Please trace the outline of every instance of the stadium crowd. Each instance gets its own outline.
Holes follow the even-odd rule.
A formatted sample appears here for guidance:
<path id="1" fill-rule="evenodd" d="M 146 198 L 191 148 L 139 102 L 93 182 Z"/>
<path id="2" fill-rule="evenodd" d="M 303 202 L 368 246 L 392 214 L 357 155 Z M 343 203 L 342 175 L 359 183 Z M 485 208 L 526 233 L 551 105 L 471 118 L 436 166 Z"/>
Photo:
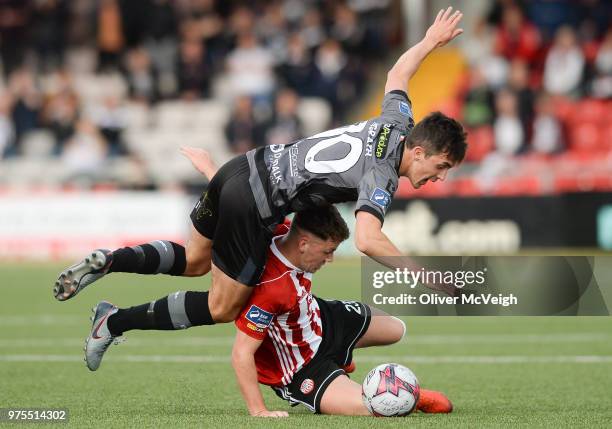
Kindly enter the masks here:
<path id="1" fill-rule="evenodd" d="M 468 130 L 470 138 L 466 162 L 480 163 L 477 170 L 464 180 L 460 179 L 446 189 L 430 190 L 434 193 L 453 193 L 538 194 L 559 191 L 612 190 L 612 33 L 612 5 L 603 1 L 533 1 L 501 0 L 493 3 L 487 15 L 478 20 L 471 36 L 463 40 L 462 49 L 468 64 L 467 71 L 454 100 L 449 101 L 442 109 L 461 120 Z"/>
<path id="2" fill-rule="evenodd" d="M 400 46 L 401 22 L 399 2 L 354 0 L 341 1 L 293 0 L 257 1 L 181 0 L 77 0 L 0 0 L 0 54 L 3 80 L 0 90 L 0 170 L 12 160 L 46 156 L 67 173 L 57 179 L 65 184 L 84 174 L 94 183 L 109 180 L 105 172 L 109 160 L 131 160 L 113 170 L 121 172 L 112 181 L 122 187 L 149 183 L 179 142 L 199 144 L 196 138 L 208 139 L 207 148 L 230 156 L 260 145 L 292 141 L 311 132 L 299 107 L 307 100 L 324 100 L 330 113 L 317 124 L 319 128 L 343 123 L 363 99 L 367 81 L 373 79 L 371 63 L 387 63 L 387 54 Z M 534 194 L 570 190 L 612 190 L 612 39 L 610 3 L 602 0 L 544 1 L 497 0 L 460 42 L 468 68 L 455 96 L 439 108 L 462 121 L 471 135 L 466 163 L 444 183 L 433 184 L 417 192 L 423 196 L 520 193 Z M 224 107 L 205 110 L 189 130 L 182 119 L 199 102 Z M 147 152 L 165 144 L 170 147 L 153 162 Z M 174 107 L 174 115 L 154 115 Z"/>
<path id="3" fill-rule="evenodd" d="M 0 1 L 0 51 L 5 88 L 0 99 L 0 153 L 4 158 L 21 155 L 23 142 L 34 132 L 44 130 L 53 138 L 52 155 L 66 158 L 68 163 L 94 164 L 105 156 L 123 155 L 128 152 L 121 135 L 126 125 L 122 104 L 127 101 L 153 106 L 168 99 L 197 100 L 218 97 L 231 100 L 234 108 L 224 130 L 233 152 L 242 152 L 255 146 L 302 137 L 301 125 L 296 113 L 299 97 L 319 97 L 330 103 L 333 123 L 343 120 L 347 109 L 363 93 L 367 61 L 386 53 L 391 34 L 387 10 L 389 2 L 256 1 L 250 2 L 203 0 L 145 0 L 136 2 L 119 0 L 85 0 L 70 2 L 66 0 L 18 1 Z M 126 91 L 113 91 L 89 103 L 74 82 L 79 74 L 118 75 Z M 87 52 L 96 54 L 92 65 L 82 65 Z M 74 61 L 70 56 L 71 51 L 81 58 Z M 212 91 L 216 80 L 220 90 Z"/>

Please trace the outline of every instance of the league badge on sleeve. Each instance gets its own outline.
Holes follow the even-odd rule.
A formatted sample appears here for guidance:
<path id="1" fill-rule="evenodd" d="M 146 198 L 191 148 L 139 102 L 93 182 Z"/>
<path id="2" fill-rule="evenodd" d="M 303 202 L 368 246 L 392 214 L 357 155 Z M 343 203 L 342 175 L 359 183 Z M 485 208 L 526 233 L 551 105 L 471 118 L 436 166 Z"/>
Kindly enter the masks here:
<path id="1" fill-rule="evenodd" d="M 412 113 L 410 107 L 408 103 L 403 101 L 400 101 L 399 104 L 399 109 L 400 113 L 406 116 L 412 116 Z"/>
<path id="2" fill-rule="evenodd" d="M 391 201 L 391 195 L 386 191 L 378 187 L 376 187 L 373 192 L 370 198 L 370 201 L 382 208 L 385 211 Z"/>
<path id="3" fill-rule="evenodd" d="M 252 322 L 256 326 L 261 329 L 267 328 L 271 323 L 274 315 L 264 310 L 253 304 L 249 309 L 245 316 L 248 321 Z"/>

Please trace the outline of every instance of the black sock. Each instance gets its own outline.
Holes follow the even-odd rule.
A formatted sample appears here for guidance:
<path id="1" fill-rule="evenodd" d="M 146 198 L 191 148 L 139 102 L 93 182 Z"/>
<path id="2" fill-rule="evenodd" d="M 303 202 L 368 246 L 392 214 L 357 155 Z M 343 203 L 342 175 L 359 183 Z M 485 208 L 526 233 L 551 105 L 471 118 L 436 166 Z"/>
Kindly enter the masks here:
<path id="1" fill-rule="evenodd" d="M 153 242 L 132 247 L 127 247 L 115 250 L 113 253 L 113 261 L 108 272 L 124 272 L 144 274 L 155 274 L 162 273 L 176 276 L 180 276 L 185 272 L 186 262 L 185 248 L 179 244 L 168 241 L 158 240 Z"/>
<path id="2" fill-rule="evenodd" d="M 211 325 L 215 324 L 208 308 L 208 292 L 179 291 L 171 294 L 156 301 L 124 309 L 120 309 L 108 318 L 108 329 L 113 336 L 120 336 L 125 332 L 133 329 L 146 330 L 171 330 L 184 329 L 194 326 Z"/>

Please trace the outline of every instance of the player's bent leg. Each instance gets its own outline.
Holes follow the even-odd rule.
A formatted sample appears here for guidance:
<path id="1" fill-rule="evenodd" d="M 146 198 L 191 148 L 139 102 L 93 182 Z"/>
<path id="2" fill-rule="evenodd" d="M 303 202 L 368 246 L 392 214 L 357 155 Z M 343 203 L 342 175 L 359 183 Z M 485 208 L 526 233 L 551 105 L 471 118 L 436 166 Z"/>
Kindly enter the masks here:
<path id="1" fill-rule="evenodd" d="M 329 384 L 322 397 L 320 404 L 320 411 L 322 414 L 335 415 L 360 416 L 370 415 L 362 400 L 362 386 L 349 378 L 345 375 L 341 375 L 336 378 Z"/>
<path id="2" fill-rule="evenodd" d="M 252 293 L 252 287 L 247 286 L 233 279 L 226 274 L 213 263 L 212 266 L 212 283 L 209 291 L 208 308 L 215 323 L 225 323 L 233 321 L 238 315 Z"/>
<path id="3" fill-rule="evenodd" d="M 126 272 L 142 274 L 166 274 L 174 276 L 202 276 L 210 271 L 211 263 L 212 241 L 201 234 L 192 226 L 191 232 L 186 249 L 181 245 L 170 241 L 160 240 L 132 247 L 121 248 L 111 252 L 105 249 L 97 249 L 80 261 L 60 273 L 53 291 L 56 299 L 63 301 L 73 297 L 87 286 L 106 275 L 113 272 Z"/>
<path id="4" fill-rule="evenodd" d="M 404 322 L 400 319 L 390 315 L 376 308 L 370 307 L 372 314 L 370 324 L 367 331 L 356 344 L 356 348 L 360 348 L 393 344 L 401 340 L 405 333 L 406 328 Z"/>
<path id="5" fill-rule="evenodd" d="M 108 318 L 108 330 L 114 336 L 120 336 L 124 333 L 131 330 L 176 330 L 185 329 L 195 326 L 211 325 L 215 323 L 208 311 L 208 292 L 192 291 L 178 291 L 151 302 L 128 308 L 122 308 Z"/>
<path id="6" fill-rule="evenodd" d="M 196 230 L 192 225 L 189 239 L 188 239 L 186 247 L 186 266 L 182 276 L 195 277 L 204 275 L 211 271 L 212 240 L 206 237 Z"/>

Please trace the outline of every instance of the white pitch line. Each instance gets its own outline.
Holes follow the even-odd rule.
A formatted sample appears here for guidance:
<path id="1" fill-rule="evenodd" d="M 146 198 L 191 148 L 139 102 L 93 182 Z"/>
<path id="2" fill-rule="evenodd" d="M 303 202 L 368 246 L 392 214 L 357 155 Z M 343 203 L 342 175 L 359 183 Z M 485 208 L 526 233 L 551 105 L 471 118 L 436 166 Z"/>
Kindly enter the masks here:
<path id="1" fill-rule="evenodd" d="M 68 315 L 42 314 L 35 315 L 30 315 L 0 316 L 0 326 L 4 327 L 9 326 L 31 326 L 40 325 L 44 326 L 53 325 L 60 325 L 64 324 L 68 325 L 73 324 L 79 324 L 87 322 L 87 315 L 82 316 Z"/>
<path id="2" fill-rule="evenodd" d="M 569 343 L 610 342 L 612 335 L 602 333 L 587 332 L 571 334 L 510 334 L 488 335 L 407 335 L 402 342 L 408 345 L 441 345 L 508 344 L 538 343 L 536 344 Z M 162 339 L 158 338 L 134 338 L 127 334 L 128 340 L 124 343 L 128 347 L 186 347 L 229 346 L 233 344 L 235 336 L 201 337 L 172 338 L 172 333 Z M 86 334 L 81 338 L 77 337 L 52 339 L 47 337 L 43 338 L 22 338 L 0 339 L 0 348 L 72 347 L 81 346 L 84 341 Z M 141 337 L 147 334 L 136 334 Z"/>
<path id="3" fill-rule="evenodd" d="M 391 362 L 389 361 L 423 364 L 514 364 L 537 363 L 568 363 L 583 364 L 612 363 L 612 355 L 576 355 L 554 356 L 524 356 L 520 355 L 498 356 L 403 356 L 381 355 L 355 356 L 355 362 L 370 363 Z M 117 362 L 142 363 L 194 363 L 198 364 L 215 363 L 230 363 L 230 357 L 221 355 L 122 355 L 109 357 L 104 361 Z M 29 362 L 55 362 L 62 363 L 79 362 L 83 360 L 83 355 L 32 354 L 14 354 L 10 355 L 0 355 L 0 362 L 12 362 L 16 363 Z"/>

